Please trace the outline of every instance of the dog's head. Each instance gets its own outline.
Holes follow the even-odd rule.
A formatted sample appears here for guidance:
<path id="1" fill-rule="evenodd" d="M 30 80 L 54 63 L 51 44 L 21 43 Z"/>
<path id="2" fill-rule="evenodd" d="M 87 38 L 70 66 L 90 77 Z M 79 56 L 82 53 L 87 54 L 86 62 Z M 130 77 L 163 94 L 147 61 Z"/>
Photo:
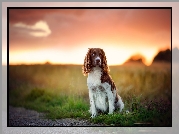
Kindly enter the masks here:
<path id="1" fill-rule="evenodd" d="M 101 68 L 104 72 L 109 72 L 109 68 L 108 67 L 106 58 L 105 53 L 103 50 L 104 49 L 98 48 L 89 48 L 87 53 L 85 57 L 84 64 L 82 68 L 82 71 L 84 75 L 86 75 L 90 72 L 93 67 L 97 67 L 97 66 Z"/>

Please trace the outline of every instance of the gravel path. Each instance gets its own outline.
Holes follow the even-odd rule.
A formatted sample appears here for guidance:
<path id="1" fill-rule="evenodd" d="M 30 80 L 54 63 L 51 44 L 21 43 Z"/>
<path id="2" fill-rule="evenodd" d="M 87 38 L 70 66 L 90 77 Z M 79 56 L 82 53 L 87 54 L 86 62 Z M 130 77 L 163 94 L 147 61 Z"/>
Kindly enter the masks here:
<path id="1" fill-rule="evenodd" d="M 91 123 L 87 120 L 75 119 L 68 118 L 64 119 L 55 119 L 57 120 L 46 119 L 43 113 L 39 113 L 35 111 L 31 110 L 28 110 L 24 108 L 18 108 L 10 106 L 9 107 L 9 126 L 102 126 L 102 124 L 95 124 Z"/>

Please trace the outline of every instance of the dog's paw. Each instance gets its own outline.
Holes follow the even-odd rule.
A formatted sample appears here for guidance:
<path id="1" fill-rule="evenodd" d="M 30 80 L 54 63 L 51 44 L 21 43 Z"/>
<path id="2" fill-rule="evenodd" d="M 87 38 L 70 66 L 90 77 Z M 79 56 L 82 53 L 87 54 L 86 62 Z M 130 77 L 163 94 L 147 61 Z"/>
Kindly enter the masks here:
<path id="1" fill-rule="evenodd" d="M 109 112 L 108 114 L 111 115 L 109 114 L 113 114 L 113 112 Z"/>
<path id="2" fill-rule="evenodd" d="M 109 108 L 109 110 L 108 114 L 112 114 L 114 112 L 115 108 L 113 105 L 110 105 Z"/>
<path id="3" fill-rule="evenodd" d="M 95 114 L 94 112 L 91 116 L 91 118 L 93 118 L 97 116 L 96 112 Z"/>

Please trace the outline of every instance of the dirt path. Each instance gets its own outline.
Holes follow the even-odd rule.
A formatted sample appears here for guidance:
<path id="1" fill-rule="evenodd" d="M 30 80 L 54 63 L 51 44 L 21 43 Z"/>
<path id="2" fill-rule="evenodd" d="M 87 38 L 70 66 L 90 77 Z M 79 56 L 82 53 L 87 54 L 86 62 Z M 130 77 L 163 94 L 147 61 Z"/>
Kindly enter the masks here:
<path id="1" fill-rule="evenodd" d="M 9 126 L 103 126 L 100 124 L 95 124 L 91 123 L 87 120 L 75 119 L 68 118 L 64 119 L 57 119 L 53 120 L 49 119 L 46 119 L 43 113 L 39 113 L 35 111 L 31 110 L 28 110 L 24 108 L 20 108 L 9 106 Z"/>

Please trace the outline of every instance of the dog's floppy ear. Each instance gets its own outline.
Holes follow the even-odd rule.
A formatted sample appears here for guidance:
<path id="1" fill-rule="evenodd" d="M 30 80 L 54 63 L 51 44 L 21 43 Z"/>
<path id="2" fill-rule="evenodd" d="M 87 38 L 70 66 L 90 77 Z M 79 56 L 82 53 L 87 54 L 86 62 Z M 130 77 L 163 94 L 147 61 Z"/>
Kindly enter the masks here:
<path id="1" fill-rule="evenodd" d="M 107 73 L 110 71 L 108 65 L 107 64 L 107 60 L 105 55 L 105 51 L 104 53 L 103 49 L 101 49 L 102 57 L 102 70 Z"/>
<path id="2" fill-rule="evenodd" d="M 85 57 L 84 62 L 82 69 L 82 72 L 85 77 L 91 70 L 91 60 L 90 55 L 92 48 L 88 48 L 88 51 Z"/>

